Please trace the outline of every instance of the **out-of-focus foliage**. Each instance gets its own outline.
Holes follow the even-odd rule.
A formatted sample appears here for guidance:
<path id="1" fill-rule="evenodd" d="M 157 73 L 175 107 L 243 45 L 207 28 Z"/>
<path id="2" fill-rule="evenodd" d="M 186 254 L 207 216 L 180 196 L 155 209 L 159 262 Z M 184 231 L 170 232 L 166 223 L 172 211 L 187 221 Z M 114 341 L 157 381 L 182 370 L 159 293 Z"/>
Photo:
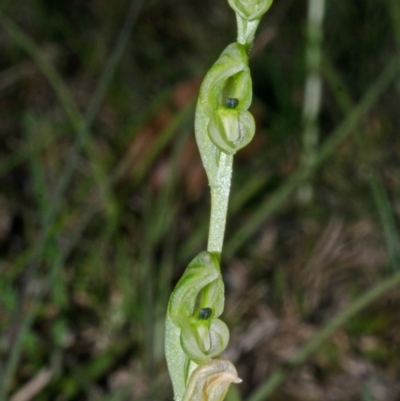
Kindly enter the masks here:
<path id="1" fill-rule="evenodd" d="M 170 400 L 172 393 L 163 353 L 163 329 L 168 296 L 187 263 L 205 246 L 210 194 L 193 136 L 194 106 L 203 75 L 235 36 L 235 20 L 227 2 L 222 0 L 82 1 L 29 0 L 1 2 L 0 39 L 0 396 L 4 400 Z M 326 1 L 321 75 L 324 83 L 319 125 L 318 164 L 308 171 L 301 168 L 303 91 L 305 78 L 307 0 L 276 0 L 260 25 L 250 59 L 253 81 L 253 106 L 257 129 L 252 144 L 236 153 L 223 271 L 227 286 L 224 319 L 232 330 L 226 356 L 235 363 L 243 383 L 237 388 L 244 400 L 279 367 L 285 367 L 295 352 L 334 316 L 349 307 L 352 301 L 399 268 L 400 159 L 399 74 L 392 61 L 400 57 L 400 3 L 396 0 Z M 393 288 L 344 325 L 302 365 L 291 371 L 269 400 L 396 400 L 400 398 L 400 292 Z M 296 192 L 305 179 L 312 186 L 314 197 L 304 205 Z M 228 393 L 228 400 L 234 401 L 239 394 Z"/>

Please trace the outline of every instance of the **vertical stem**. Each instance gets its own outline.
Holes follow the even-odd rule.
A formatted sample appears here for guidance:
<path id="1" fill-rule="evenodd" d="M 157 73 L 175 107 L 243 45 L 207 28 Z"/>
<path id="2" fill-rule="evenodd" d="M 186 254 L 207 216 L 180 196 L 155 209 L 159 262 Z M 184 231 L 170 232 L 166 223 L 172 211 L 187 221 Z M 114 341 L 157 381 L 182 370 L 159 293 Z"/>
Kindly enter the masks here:
<path id="1" fill-rule="evenodd" d="M 314 164 L 316 154 L 319 136 L 318 117 L 321 105 L 322 85 L 322 81 L 320 72 L 321 56 L 322 51 L 321 47 L 322 43 L 323 31 L 322 23 L 323 23 L 325 0 L 308 0 L 307 44 L 306 55 L 306 63 L 308 74 L 305 84 L 304 93 L 303 116 L 304 123 L 303 142 L 303 153 L 302 157 L 304 165 L 309 166 Z M 310 183 L 306 183 L 300 188 L 299 195 L 300 201 L 309 202 L 314 194 Z"/>
<path id="2" fill-rule="evenodd" d="M 222 251 L 225 228 L 229 197 L 231 181 L 233 160 L 233 156 L 220 152 L 219 159 L 218 169 L 210 184 L 211 188 L 211 210 L 209 236 L 207 250 L 216 253 L 220 256 Z"/>
<path id="3" fill-rule="evenodd" d="M 236 13 L 237 27 L 238 36 L 237 37 L 237 42 L 245 46 L 247 53 L 251 49 L 256 31 L 260 21 L 259 19 L 254 20 L 250 21 L 246 20 Z"/>

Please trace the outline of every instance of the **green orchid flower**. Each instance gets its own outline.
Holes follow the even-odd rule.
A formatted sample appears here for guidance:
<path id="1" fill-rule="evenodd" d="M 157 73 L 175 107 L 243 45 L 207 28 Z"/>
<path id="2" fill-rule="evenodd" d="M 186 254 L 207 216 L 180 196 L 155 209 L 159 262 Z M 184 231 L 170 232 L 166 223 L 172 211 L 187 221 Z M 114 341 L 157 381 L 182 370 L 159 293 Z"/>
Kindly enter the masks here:
<path id="1" fill-rule="evenodd" d="M 178 282 L 171 296 L 168 308 L 166 326 L 166 357 L 174 389 L 175 400 L 180 401 L 185 393 L 188 381 L 192 372 L 198 365 L 207 363 L 220 354 L 226 348 L 229 338 L 229 331 L 226 325 L 218 318 L 222 313 L 224 305 L 224 288 L 221 276 L 218 257 L 210 252 L 202 252 L 193 259 Z"/>
<path id="2" fill-rule="evenodd" d="M 228 0 L 229 3 L 233 10 L 244 19 L 251 21 L 256 20 L 260 20 L 264 13 L 269 9 L 272 4 L 273 0 Z"/>
<path id="3" fill-rule="evenodd" d="M 206 75 L 201 87 L 196 112 L 196 119 L 195 124 L 196 138 L 205 167 L 211 182 L 218 168 L 219 156 L 221 152 L 231 156 L 248 144 L 255 134 L 255 124 L 252 116 L 247 110 L 251 104 L 252 96 L 252 84 L 246 51 L 243 45 L 236 43 L 232 43 L 224 50 L 219 58 Z"/>

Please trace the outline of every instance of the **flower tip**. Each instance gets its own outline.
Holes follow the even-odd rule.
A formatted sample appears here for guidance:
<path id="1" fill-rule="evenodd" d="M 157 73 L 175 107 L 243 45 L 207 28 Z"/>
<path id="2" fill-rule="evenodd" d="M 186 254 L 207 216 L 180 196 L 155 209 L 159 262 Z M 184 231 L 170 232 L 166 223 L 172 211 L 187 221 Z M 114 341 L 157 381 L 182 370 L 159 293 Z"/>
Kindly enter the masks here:
<path id="1" fill-rule="evenodd" d="M 195 369 L 190 378 L 183 401 L 223 401 L 231 383 L 239 383 L 243 381 L 238 377 L 237 372 L 234 366 L 230 361 L 222 359 L 213 359 L 213 360 Z"/>
<path id="2" fill-rule="evenodd" d="M 238 374 L 231 374 L 229 379 L 227 378 L 226 377 L 226 382 L 228 382 L 238 384 L 242 382 L 243 380 L 236 375 Z"/>

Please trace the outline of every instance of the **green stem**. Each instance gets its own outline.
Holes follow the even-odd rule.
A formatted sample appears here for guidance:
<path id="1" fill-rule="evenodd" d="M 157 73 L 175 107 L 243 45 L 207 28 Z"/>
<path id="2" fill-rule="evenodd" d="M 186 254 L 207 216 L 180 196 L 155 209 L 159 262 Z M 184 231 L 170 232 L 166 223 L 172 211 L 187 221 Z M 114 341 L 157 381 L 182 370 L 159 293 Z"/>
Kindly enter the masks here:
<path id="1" fill-rule="evenodd" d="M 307 77 L 305 82 L 303 108 L 303 114 L 304 128 L 302 136 L 303 145 L 302 158 L 303 164 L 312 166 L 316 157 L 319 139 L 319 123 L 318 119 L 321 107 L 322 99 L 322 80 L 320 68 L 322 53 L 323 24 L 325 0 L 308 0 L 308 7 L 307 38 L 306 59 Z M 299 189 L 298 193 L 300 202 L 305 204 L 310 202 L 313 196 L 313 188 L 311 182 L 305 182 Z"/>
<path id="2" fill-rule="evenodd" d="M 250 21 L 243 18 L 238 14 L 236 12 L 237 28 L 237 42 L 245 46 L 247 53 L 251 49 L 256 31 L 260 21 L 260 19 Z"/>
<path id="3" fill-rule="evenodd" d="M 222 251 L 228 206 L 231 181 L 233 160 L 233 156 L 220 152 L 218 170 L 212 182 L 210 182 L 211 190 L 211 210 L 209 234 L 207 250 L 218 255 L 219 259 Z"/>

